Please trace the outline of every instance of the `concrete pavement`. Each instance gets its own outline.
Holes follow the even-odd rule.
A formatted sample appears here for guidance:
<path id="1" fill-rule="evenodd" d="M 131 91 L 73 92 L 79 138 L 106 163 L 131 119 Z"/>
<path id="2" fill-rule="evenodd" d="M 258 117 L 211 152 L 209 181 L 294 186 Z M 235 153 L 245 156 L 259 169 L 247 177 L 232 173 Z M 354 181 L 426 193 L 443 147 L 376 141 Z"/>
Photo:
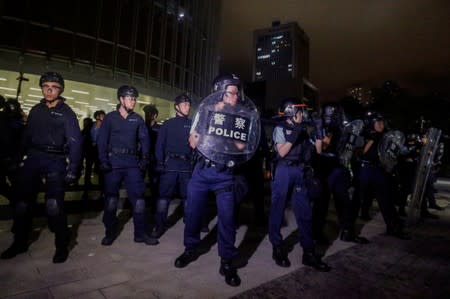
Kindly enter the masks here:
<path id="1" fill-rule="evenodd" d="M 271 257 L 272 249 L 266 232 L 247 223 L 251 206 L 244 205 L 243 224 L 238 228 L 237 241 L 245 266 L 238 271 L 243 283 L 238 288 L 228 287 L 218 272 L 219 264 L 217 249 L 215 224 L 217 219 L 213 218 L 210 224 L 211 232 L 203 235 L 204 239 L 202 247 L 205 252 L 199 259 L 183 269 L 176 269 L 173 264 L 175 259 L 182 251 L 183 222 L 179 220 L 163 235 L 158 246 L 147 246 L 133 242 L 133 227 L 128 210 L 121 210 L 120 219 L 124 225 L 120 235 L 111 247 L 100 246 L 104 231 L 100 212 L 81 213 L 70 213 L 69 222 L 74 234 L 69 258 L 64 264 L 53 264 L 51 260 L 54 253 L 53 236 L 45 225 L 45 218 L 39 217 L 35 220 L 34 240 L 28 252 L 10 260 L 0 260 L 0 298 L 231 298 L 424 298 L 450 298 L 450 208 L 436 213 L 441 217 L 437 220 L 428 220 L 413 229 L 413 240 L 401 241 L 384 235 L 385 226 L 379 213 L 368 223 L 358 222 L 364 236 L 373 241 L 367 245 L 356 245 L 335 240 L 330 246 L 318 248 L 325 254 L 324 259 L 334 268 L 328 273 L 320 273 L 301 265 L 301 249 L 297 243 L 289 255 L 293 266 L 287 269 L 276 266 Z M 5 219 L 0 221 L 0 250 L 6 249 L 12 241 L 12 235 L 9 231 L 12 220 Z M 294 243 L 296 242 L 296 226 L 293 214 L 288 210 L 283 235 Z M 437 198 L 440 206 L 448 206 L 450 199 L 450 185 L 445 181 L 439 181 Z M 327 225 L 327 235 L 334 240 L 337 234 L 336 215 L 331 211 Z M 81 192 L 67 192 L 68 201 L 79 198 Z M 171 213 L 175 210 L 177 203 L 171 204 Z"/>

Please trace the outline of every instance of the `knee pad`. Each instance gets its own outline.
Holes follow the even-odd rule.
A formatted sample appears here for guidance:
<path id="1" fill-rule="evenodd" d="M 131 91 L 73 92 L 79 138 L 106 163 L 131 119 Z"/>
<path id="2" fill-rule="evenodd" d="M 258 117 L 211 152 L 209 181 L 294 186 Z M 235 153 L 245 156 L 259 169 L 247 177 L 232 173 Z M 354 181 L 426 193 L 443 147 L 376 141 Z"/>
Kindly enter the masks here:
<path id="1" fill-rule="evenodd" d="M 143 199 L 137 199 L 135 205 L 134 212 L 138 214 L 141 214 L 145 212 L 145 200 Z"/>
<path id="2" fill-rule="evenodd" d="M 60 211 L 57 200 L 53 198 L 48 198 L 46 202 L 46 209 L 48 216 L 57 216 Z"/>
<path id="3" fill-rule="evenodd" d="M 110 197 L 106 198 L 106 210 L 110 212 L 113 212 L 117 210 L 118 206 L 118 204 L 119 198 L 115 197 Z"/>
<path id="4" fill-rule="evenodd" d="M 20 215 L 24 215 L 26 213 L 28 206 L 28 204 L 24 201 L 18 201 L 15 206 L 15 210 L 16 214 Z"/>

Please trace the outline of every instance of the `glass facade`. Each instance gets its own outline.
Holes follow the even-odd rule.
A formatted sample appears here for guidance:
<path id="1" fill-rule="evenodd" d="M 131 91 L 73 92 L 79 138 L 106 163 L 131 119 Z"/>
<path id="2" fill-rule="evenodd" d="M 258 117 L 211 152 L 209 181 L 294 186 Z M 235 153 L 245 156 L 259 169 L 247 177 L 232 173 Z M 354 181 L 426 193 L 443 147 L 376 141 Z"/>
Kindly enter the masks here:
<path id="1" fill-rule="evenodd" d="M 3 0 L 0 4 L 0 37 L 0 69 L 33 74 L 39 74 L 47 70 L 60 71 L 66 79 L 115 88 L 123 84 L 135 84 L 142 93 L 169 99 L 181 92 L 187 92 L 197 99 L 209 93 L 212 80 L 218 71 L 217 52 L 217 38 L 220 7 L 220 1 L 198 0 L 81 0 L 63 1 Z"/>

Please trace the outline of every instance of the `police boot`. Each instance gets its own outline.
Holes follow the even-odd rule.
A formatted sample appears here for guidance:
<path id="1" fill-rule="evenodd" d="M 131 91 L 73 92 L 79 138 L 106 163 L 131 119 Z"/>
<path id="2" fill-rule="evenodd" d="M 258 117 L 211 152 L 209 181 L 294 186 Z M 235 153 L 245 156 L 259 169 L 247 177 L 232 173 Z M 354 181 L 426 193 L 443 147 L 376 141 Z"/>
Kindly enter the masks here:
<path id="1" fill-rule="evenodd" d="M 143 234 L 143 235 L 139 237 L 135 237 L 134 240 L 137 243 L 145 243 L 147 245 L 155 245 L 159 244 L 159 241 L 156 239 L 147 235 L 148 234 Z"/>
<path id="2" fill-rule="evenodd" d="M 117 237 L 117 231 L 114 229 L 106 229 L 105 237 L 102 239 L 101 244 L 101 245 L 105 246 L 109 246 L 113 244 L 113 243 Z"/>
<path id="3" fill-rule="evenodd" d="M 182 255 L 179 256 L 175 261 L 175 267 L 179 268 L 183 268 L 187 266 L 189 264 L 194 261 L 198 258 L 198 255 L 196 251 L 194 250 L 185 250 Z"/>
<path id="4" fill-rule="evenodd" d="M 322 261 L 320 257 L 313 252 L 311 251 L 307 251 L 303 253 L 302 262 L 302 264 L 308 266 L 312 267 L 317 270 L 323 272 L 327 272 L 331 270 L 331 269 L 332 268 Z"/>
<path id="5" fill-rule="evenodd" d="M 17 255 L 23 253 L 24 253 L 28 250 L 28 246 L 24 243 L 22 243 L 14 241 L 12 245 L 1 254 L 1 259 L 9 259 L 13 258 Z"/>
<path id="6" fill-rule="evenodd" d="M 65 247 L 57 247 L 55 253 L 53 257 L 53 263 L 63 263 L 67 260 L 69 252 L 67 248 Z"/>
<path id="7" fill-rule="evenodd" d="M 241 282 L 241 280 L 237 273 L 237 269 L 233 266 L 231 260 L 221 259 L 221 264 L 219 272 L 222 276 L 225 276 L 225 280 L 228 285 L 235 287 L 239 286 Z"/>
<path id="8" fill-rule="evenodd" d="M 348 230 L 342 230 L 342 231 L 340 235 L 340 240 L 346 242 L 351 242 L 359 244 L 366 244 L 370 243 L 370 241 L 364 237 L 359 236 L 355 235 L 352 231 Z"/>
<path id="9" fill-rule="evenodd" d="M 153 231 L 152 229 L 151 236 L 152 237 L 158 239 L 165 233 L 166 229 L 164 226 L 159 226 L 159 225 L 155 227 Z"/>
<path id="10" fill-rule="evenodd" d="M 386 233 L 389 237 L 390 236 L 403 240 L 410 240 L 411 238 L 409 234 L 404 231 L 402 225 L 398 225 L 397 227 L 388 227 L 386 231 Z"/>
<path id="11" fill-rule="evenodd" d="M 285 249 L 282 245 L 275 245 L 277 246 L 273 246 L 273 253 L 272 257 L 275 261 L 278 266 L 288 268 L 286 267 L 290 267 L 291 264 L 288 258 L 288 255 Z"/>

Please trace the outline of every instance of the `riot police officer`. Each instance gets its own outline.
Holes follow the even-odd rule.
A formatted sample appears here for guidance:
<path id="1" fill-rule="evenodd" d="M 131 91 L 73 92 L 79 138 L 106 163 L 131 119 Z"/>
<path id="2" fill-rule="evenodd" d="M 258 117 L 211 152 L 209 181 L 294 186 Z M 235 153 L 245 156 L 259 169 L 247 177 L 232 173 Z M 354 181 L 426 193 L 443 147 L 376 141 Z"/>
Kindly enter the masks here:
<path id="1" fill-rule="evenodd" d="M 105 236 L 100 243 L 105 246 L 111 245 L 117 236 L 118 230 L 118 220 L 116 215 L 119 202 L 119 191 L 122 181 L 124 181 L 128 197 L 132 207 L 134 230 L 134 241 L 138 243 L 144 243 L 148 245 L 155 245 L 159 242 L 146 233 L 147 227 L 145 213 L 145 202 L 144 197 L 145 187 L 144 176 L 149 163 L 149 141 L 148 132 L 142 117 L 133 111 L 138 95 L 138 90 L 132 86 L 124 85 L 118 88 L 117 95 L 119 102 L 116 111 L 111 112 L 106 115 L 100 128 L 97 142 L 100 164 L 100 169 L 105 173 L 105 203 L 103 221 L 106 229 Z"/>
<path id="2" fill-rule="evenodd" d="M 151 197 L 149 201 L 151 212 L 154 213 L 156 209 L 156 205 L 157 197 L 159 193 L 158 189 L 159 187 L 159 174 L 156 168 L 157 163 L 156 162 L 155 151 L 158 133 L 160 126 L 157 122 L 157 118 L 159 114 L 159 112 L 155 104 L 151 104 L 144 106 L 143 110 L 145 114 L 145 121 L 148 131 L 149 135 L 150 147 L 150 164 L 148 170 L 148 175 L 150 187 Z"/>
<path id="3" fill-rule="evenodd" d="M 174 107 L 176 112 L 176 116 L 164 122 L 161 126 L 158 136 L 155 151 L 156 160 L 158 172 L 160 173 L 159 196 L 157 203 L 157 209 L 155 217 L 156 222 L 156 226 L 152 236 L 158 238 L 163 234 L 166 229 L 169 203 L 177 191 L 184 204 L 186 197 L 188 180 L 190 180 L 192 168 L 192 149 L 189 145 L 188 139 L 192 121 L 188 118 L 190 111 L 191 100 L 189 96 L 185 94 L 181 94 L 175 98 Z"/>
<path id="4" fill-rule="evenodd" d="M 185 222 L 184 239 L 185 251 L 175 260 L 175 267 L 183 268 L 198 258 L 197 248 L 200 242 L 200 233 L 209 192 L 215 193 L 218 217 L 218 251 L 221 258 L 220 274 L 225 276 L 226 283 L 231 286 L 240 286 L 241 280 L 232 261 L 239 253 L 234 245 L 236 236 L 235 215 L 236 200 L 237 196 L 234 191 L 235 178 L 233 169 L 234 163 L 229 162 L 225 163 L 215 162 L 205 157 L 198 151 L 199 157 L 193 171 L 191 180 L 188 185 L 188 191 L 185 209 Z M 227 110 L 239 111 L 242 99 L 240 78 L 233 74 L 225 74 L 214 78 L 214 93 L 202 101 L 212 97 L 218 100 L 213 109 L 216 112 Z M 197 113 L 193 123 L 189 140 L 191 147 L 195 149 L 200 145 L 200 137 L 204 138 L 212 130 L 206 130 L 202 133 L 196 130 L 201 127 L 201 119 L 207 118 L 211 111 L 198 109 L 202 113 Z M 223 139 L 222 148 L 228 148 L 236 152 L 243 150 L 244 144 L 231 139 Z M 225 119 L 220 117 L 226 114 L 216 113 L 218 122 L 224 123 Z"/>
<path id="5" fill-rule="evenodd" d="M 24 125 L 22 113 L 23 113 L 19 102 L 15 99 L 10 98 L 6 100 L 0 95 L 0 194 L 1 194 L 11 201 L 12 197 L 13 185 L 17 177 L 18 163 L 21 158 L 19 152 L 21 139 L 24 129 Z"/>
<path id="6" fill-rule="evenodd" d="M 304 163 L 313 148 L 307 145 L 310 141 L 304 122 L 307 115 L 305 104 L 296 104 L 291 101 L 284 101 L 281 106 L 279 112 L 284 118 L 275 128 L 273 134 L 274 150 L 276 153 L 272 185 L 271 204 L 269 218 L 269 239 L 273 246 L 273 252 L 272 256 L 278 266 L 285 267 L 290 267 L 290 263 L 281 232 L 282 223 L 287 201 L 291 198 L 291 202 L 299 230 L 300 236 L 300 243 L 303 249 L 303 253 L 302 264 L 310 266 L 320 271 L 329 271 L 330 267 L 319 258 L 315 253 L 312 235 L 312 208 L 308 195 L 304 178 Z"/>
<path id="7" fill-rule="evenodd" d="M 80 170 L 82 142 L 77 117 L 61 95 L 64 90 L 64 80 L 60 74 L 53 72 L 46 72 L 40 78 L 39 82 L 43 95 L 43 99 L 31 109 L 24 134 L 23 147 L 20 152 L 27 155 L 19 171 L 18 187 L 15 193 L 14 228 L 14 241 L 11 247 L 2 253 L 2 258 L 10 258 L 28 250 L 27 235 L 31 227 L 31 220 L 32 214 L 31 207 L 39 190 L 40 183 L 44 178 L 46 186 L 45 203 L 49 228 L 55 235 L 55 243 L 56 249 L 53 259 L 54 263 L 64 263 L 68 256 L 69 233 L 67 226 L 67 219 L 63 203 L 64 199 L 65 183 L 71 184 L 77 182 Z"/>
<path id="8" fill-rule="evenodd" d="M 386 230 L 387 234 L 401 239 L 408 239 L 409 237 L 403 230 L 403 224 L 396 211 L 392 198 L 390 198 L 389 175 L 383 168 L 378 153 L 378 146 L 385 132 L 385 125 L 383 116 L 377 113 L 371 113 L 368 117 L 367 121 L 366 139 L 361 159 L 361 167 L 359 175 L 359 196 L 362 204 L 369 202 L 372 194 L 374 194 L 379 206 L 382 215 L 386 225 Z"/>
<path id="9" fill-rule="evenodd" d="M 323 122 L 322 146 L 317 158 L 318 167 L 316 167 L 316 172 L 321 182 L 322 190 L 319 198 L 314 199 L 313 216 L 313 231 L 316 239 L 320 240 L 323 235 L 323 228 L 325 223 L 330 197 L 332 194 L 334 201 L 341 229 L 340 236 L 341 241 L 360 243 L 361 244 L 369 243 L 367 239 L 356 235 L 354 231 L 354 222 L 356 221 L 355 212 L 360 205 L 355 205 L 350 196 L 351 176 L 350 170 L 344 166 L 341 162 L 339 149 L 343 147 L 345 142 L 343 134 L 343 128 L 344 112 L 342 107 L 336 103 L 328 103 L 322 107 L 322 114 L 320 118 Z"/>

